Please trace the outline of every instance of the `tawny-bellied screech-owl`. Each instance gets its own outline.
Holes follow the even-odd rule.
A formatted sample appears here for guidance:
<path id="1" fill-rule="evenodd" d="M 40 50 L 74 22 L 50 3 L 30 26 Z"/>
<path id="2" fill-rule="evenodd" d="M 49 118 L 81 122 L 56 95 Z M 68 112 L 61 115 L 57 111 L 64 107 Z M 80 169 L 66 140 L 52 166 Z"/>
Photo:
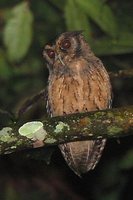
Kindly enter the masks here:
<path id="1" fill-rule="evenodd" d="M 99 110 L 109 108 L 111 103 L 111 86 L 108 74 L 99 58 L 96 57 L 91 50 L 88 44 L 85 40 L 81 32 L 82 31 L 76 31 L 72 32 L 66 32 L 62 34 L 56 39 L 55 44 L 51 45 L 46 45 L 43 54 L 47 62 L 47 66 L 49 70 L 48 98 L 48 106 L 51 116 L 60 116 L 68 114 L 75 113 L 85 112 Z M 101 156 L 103 149 L 105 145 L 105 139 L 92 140 L 71 142 L 59 145 L 59 147 L 67 163 L 72 170 L 78 175 L 86 172 L 94 168 L 98 161 Z"/>

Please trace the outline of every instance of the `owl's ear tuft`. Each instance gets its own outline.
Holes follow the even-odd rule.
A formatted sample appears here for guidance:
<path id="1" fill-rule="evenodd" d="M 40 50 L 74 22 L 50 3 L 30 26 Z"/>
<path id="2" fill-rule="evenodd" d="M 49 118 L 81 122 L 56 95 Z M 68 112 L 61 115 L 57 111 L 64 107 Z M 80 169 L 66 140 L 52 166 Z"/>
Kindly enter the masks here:
<path id="1" fill-rule="evenodd" d="M 72 31 L 63 33 L 64 36 L 67 37 L 72 37 L 77 36 L 83 33 L 83 30 L 78 30 L 80 31 Z"/>

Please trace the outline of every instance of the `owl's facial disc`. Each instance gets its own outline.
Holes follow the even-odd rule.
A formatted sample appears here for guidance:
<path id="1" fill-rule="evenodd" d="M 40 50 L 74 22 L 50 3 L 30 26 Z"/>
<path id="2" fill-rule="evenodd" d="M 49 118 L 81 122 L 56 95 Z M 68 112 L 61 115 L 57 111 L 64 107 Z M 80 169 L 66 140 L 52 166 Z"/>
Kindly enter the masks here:
<path id="1" fill-rule="evenodd" d="M 61 34 L 57 39 L 55 43 L 55 47 L 56 51 L 57 54 L 61 54 L 60 55 L 64 62 L 67 58 L 67 62 L 68 64 L 69 60 L 74 59 L 72 58 L 80 56 L 81 48 L 80 40 L 80 36 L 81 36 L 79 32 L 67 32 L 62 34 Z"/>
<path id="2" fill-rule="evenodd" d="M 48 64 L 53 65 L 53 62 L 54 64 L 56 53 L 55 55 L 55 50 L 54 46 L 46 45 L 43 52 L 43 55 L 46 60 Z"/>
<path id="3" fill-rule="evenodd" d="M 73 59 L 77 58 L 83 54 L 80 53 L 82 53 L 81 49 L 82 49 L 81 45 L 81 41 L 82 37 L 81 32 L 77 31 L 79 32 L 67 32 L 60 35 L 56 40 L 54 45 L 46 45 L 44 50 L 43 55 L 48 64 L 48 68 L 51 70 L 52 69 L 57 69 L 64 66 L 64 67 L 69 66 L 69 63 L 71 63 Z"/>
<path id="4" fill-rule="evenodd" d="M 62 58 L 61 57 L 59 53 L 56 57 L 56 60 L 60 60 L 59 61 L 64 67 L 65 65 L 65 63 L 64 63 Z"/>
<path id="5" fill-rule="evenodd" d="M 44 57 L 47 62 L 48 65 L 47 66 L 50 71 L 52 70 L 54 66 L 58 66 L 59 62 L 62 66 L 65 66 L 65 63 L 64 63 L 62 58 L 60 54 L 59 53 L 58 51 L 57 53 L 55 46 L 53 45 L 54 46 L 46 45 L 44 49 L 43 54 Z"/>

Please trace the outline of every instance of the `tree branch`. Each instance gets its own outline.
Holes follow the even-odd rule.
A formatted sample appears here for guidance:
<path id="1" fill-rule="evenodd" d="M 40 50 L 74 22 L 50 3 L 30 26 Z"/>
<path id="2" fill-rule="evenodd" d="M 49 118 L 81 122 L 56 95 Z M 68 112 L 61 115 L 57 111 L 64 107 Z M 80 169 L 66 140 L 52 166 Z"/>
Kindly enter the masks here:
<path id="1" fill-rule="evenodd" d="M 133 134 L 133 106 L 122 108 L 116 108 L 112 109 L 78 114 L 68 115 L 61 117 L 45 118 L 42 122 L 40 121 L 34 122 L 30 122 L 23 124 L 20 122 L 15 123 L 10 127 L 4 127 L 0 132 L 0 154 L 7 154 L 25 149 L 41 147 L 46 147 L 50 145 L 58 145 L 58 144 L 72 141 L 85 140 L 97 139 L 108 138 L 117 138 Z"/>
<path id="2" fill-rule="evenodd" d="M 32 108 L 34 104 L 38 102 L 39 100 L 44 99 L 42 100 L 46 102 L 47 94 L 47 88 L 46 88 L 42 90 L 41 91 L 30 98 L 27 99 L 18 110 L 16 114 L 16 117 L 19 118 L 25 113 Z"/>
<path id="3" fill-rule="evenodd" d="M 116 72 L 109 72 L 109 75 L 111 79 L 114 78 L 132 78 L 133 76 L 133 69 L 129 69 L 125 70 L 120 70 Z"/>

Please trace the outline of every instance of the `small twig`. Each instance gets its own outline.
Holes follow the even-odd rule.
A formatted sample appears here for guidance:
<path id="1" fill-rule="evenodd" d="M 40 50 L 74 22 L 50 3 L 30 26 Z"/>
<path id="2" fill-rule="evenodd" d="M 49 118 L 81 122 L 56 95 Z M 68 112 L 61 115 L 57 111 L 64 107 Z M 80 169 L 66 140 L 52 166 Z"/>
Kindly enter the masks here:
<path id="1" fill-rule="evenodd" d="M 109 72 L 110 78 L 133 78 L 133 69 L 129 69 L 127 70 L 120 70 L 116 72 Z"/>
<path id="2" fill-rule="evenodd" d="M 43 89 L 45 90 L 42 90 L 37 94 L 26 100 L 23 104 L 19 109 L 16 114 L 18 119 L 21 117 L 22 119 L 22 115 L 32 108 L 34 105 L 35 104 L 39 101 L 39 100 L 44 99 L 44 102 L 46 102 L 47 94 L 47 89 Z"/>

